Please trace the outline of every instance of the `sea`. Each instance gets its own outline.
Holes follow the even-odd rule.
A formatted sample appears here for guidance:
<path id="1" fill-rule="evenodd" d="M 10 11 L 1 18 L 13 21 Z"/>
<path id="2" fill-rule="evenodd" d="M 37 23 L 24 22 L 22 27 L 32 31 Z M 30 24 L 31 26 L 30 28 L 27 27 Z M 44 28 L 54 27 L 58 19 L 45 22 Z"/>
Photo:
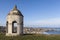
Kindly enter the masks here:
<path id="1" fill-rule="evenodd" d="M 43 34 L 60 34 L 60 28 L 56 28 L 54 29 L 56 30 L 52 31 L 43 32 Z"/>

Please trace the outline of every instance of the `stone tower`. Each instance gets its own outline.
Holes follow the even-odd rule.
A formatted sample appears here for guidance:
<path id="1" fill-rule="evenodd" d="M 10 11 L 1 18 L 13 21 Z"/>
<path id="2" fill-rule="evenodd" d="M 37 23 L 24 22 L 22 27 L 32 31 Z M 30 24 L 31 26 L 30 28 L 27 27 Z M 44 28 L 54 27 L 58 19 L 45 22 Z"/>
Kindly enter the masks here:
<path id="1" fill-rule="evenodd" d="M 18 11 L 16 4 L 13 9 L 14 10 L 11 10 L 7 16 L 6 27 L 7 31 L 6 29 L 6 36 L 13 36 L 22 35 L 23 33 L 23 16 L 19 10 Z M 17 25 L 15 28 L 14 25 L 14 23 L 17 23 L 15 25 Z"/>

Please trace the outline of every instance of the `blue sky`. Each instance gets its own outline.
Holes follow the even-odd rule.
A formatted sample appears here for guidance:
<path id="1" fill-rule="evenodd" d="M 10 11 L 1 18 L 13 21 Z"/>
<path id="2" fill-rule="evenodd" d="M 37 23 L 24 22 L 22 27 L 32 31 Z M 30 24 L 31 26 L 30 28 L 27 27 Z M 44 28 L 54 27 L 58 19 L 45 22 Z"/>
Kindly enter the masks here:
<path id="1" fill-rule="evenodd" d="M 37 27 L 60 27 L 60 0 L 0 0 L 0 25 L 5 25 L 6 21 L 6 17 L 9 12 L 13 9 L 14 5 L 17 5 L 18 9 L 21 11 L 24 16 L 24 26 L 28 26 Z"/>

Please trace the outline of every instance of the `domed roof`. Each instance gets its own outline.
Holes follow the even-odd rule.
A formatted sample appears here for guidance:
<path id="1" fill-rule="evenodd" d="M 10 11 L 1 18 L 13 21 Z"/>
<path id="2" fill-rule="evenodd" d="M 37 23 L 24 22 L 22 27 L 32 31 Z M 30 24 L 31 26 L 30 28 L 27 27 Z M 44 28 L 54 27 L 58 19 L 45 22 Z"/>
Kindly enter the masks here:
<path id="1" fill-rule="evenodd" d="M 16 15 L 23 16 L 22 13 L 18 10 L 16 4 L 13 9 L 13 10 L 10 11 L 8 15 Z"/>

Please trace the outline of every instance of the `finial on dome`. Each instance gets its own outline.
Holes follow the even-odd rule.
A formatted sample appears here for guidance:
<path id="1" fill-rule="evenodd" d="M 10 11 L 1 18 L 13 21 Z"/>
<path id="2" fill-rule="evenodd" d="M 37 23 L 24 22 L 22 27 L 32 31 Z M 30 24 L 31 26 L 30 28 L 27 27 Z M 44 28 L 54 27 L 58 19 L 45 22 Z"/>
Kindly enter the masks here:
<path id="1" fill-rule="evenodd" d="M 16 4 L 13 9 L 14 10 L 18 9 L 17 8 Z"/>

